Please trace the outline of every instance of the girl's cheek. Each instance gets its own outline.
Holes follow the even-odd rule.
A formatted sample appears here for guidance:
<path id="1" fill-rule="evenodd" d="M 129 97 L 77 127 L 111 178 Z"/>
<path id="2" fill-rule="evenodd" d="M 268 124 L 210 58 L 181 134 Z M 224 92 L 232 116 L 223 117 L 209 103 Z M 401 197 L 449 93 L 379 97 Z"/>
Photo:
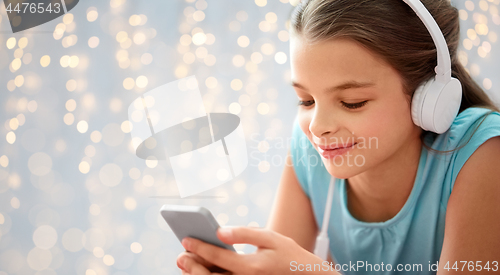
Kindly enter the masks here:
<path id="1" fill-rule="evenodd" d="M 300 115 L 300 113 L 297 118 L 298 119 L 298 123 L 302 131 L 308 136 L 310 136 L 309 130 L 310 120 L 306 117 L 304 115 Z"/>

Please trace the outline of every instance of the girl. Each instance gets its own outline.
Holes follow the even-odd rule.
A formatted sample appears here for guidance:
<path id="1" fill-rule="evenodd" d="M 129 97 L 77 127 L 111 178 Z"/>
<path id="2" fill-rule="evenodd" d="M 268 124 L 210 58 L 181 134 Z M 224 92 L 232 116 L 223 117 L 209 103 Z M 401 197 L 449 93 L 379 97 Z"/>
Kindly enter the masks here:
<path id="1" fill-rule="evenodd" d="M 294 142 L 288 156 L 292 165 L 285 165 L 274 206 L 266 228 L 237 227 L 218 231 L 219 239 L 230 244 L 247 243 L 259 247 L 254 254 L 243 255 L 228 251 L 194 239 L 184 239 L 183 244 L 187 251 L 178 256 L 177 263 L 185 274 L 214 274 L 218 271 L 233 274 L 293 274 L 301 271 L 310 274 L 393 274 L 404 271 L 414 274 L 451 274 L 465 272 L 497 272 L 500 259 L 500 203 L 495 197 L 500 194 L 500 112 L 458 61 L 459 26 L 458 11 L 446 0 L 426 0 L 422 1 L 437 22 L 447 42 L 451 59 L 452 76 L 460 80 L 462 87 L 462 99 L 459 113 L 448 130 L 440 135 L 427 131 L 414 124 L 411 103 L 417 86 L 435 76 L 436 47 L 427 29 L 411 8 L 401 0 L 311 0 L 301 2 L 295 9 L 291 19 L 290 59 L 293 85 L 299 100 L 299 108 L 293 131 Z M 317 235 L 322 224 L 330 178 L 334 179 L 334 194 L 328 226 L 329 255 L 327 263 L 312 253 Z M 338 147 L 346 149 L 327 150 Z"/>

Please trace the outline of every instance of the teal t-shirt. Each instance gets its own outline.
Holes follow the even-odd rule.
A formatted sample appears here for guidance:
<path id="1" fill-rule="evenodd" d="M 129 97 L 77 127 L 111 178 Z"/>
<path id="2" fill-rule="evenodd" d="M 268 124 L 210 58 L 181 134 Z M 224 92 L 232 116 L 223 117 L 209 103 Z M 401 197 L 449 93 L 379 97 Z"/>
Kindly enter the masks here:
<path id="1" fill-rule="evenodd" d="M 348 212 L 345 179 L 335 179 L 333 201 L 328 230 L 330 241 L 330 251 L 333 261 L 341 266 L 343 274 L 395 274 L 406 268 L 411 268 L 410 274 L 436 274 L 429 265 L 436 264 L 440 257 L 443 244 L 447 204 L 456 178 L 463 165 L 476 149 L 487 140 L 500 134 L 500 112 L 489 113 L 489 109 L 472 107 L 462 111 L 456 118 L 448 131 L 439 135 L 428 133 L 425 137 L 426 144 L 437 150 L 451 150 L 469 141 L 464 147 L 452 153 L 444 154 L 432 153 L 422 145 L 421 154 L 416 179 L 409 197 L 397 215 L 387 221 L 371 223 L 357 220 Z M 291 153 L 295 172 L 302 188 L 311 201 L 318 228 L 322 226 L 328 189 L 331 176 L 327 171 L 319 155 L 295 120 L 293 130 Z M 470 136 L 483 117 L 485 119 L 474 134 Z"/>

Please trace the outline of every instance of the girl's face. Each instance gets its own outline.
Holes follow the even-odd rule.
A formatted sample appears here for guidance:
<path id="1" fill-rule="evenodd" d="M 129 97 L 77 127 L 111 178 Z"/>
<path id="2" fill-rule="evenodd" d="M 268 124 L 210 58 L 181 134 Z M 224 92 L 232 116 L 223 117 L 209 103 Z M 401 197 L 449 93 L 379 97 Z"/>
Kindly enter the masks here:
<path id="1" fill-rule="evenodd" d="M 421 129 L 412 123 L 409 97 L 403 93 L 402 81 L 397 71 L 377 56 L 353 40 L 337 39 L 308 45 L 301 37 L 292 37 L 290 41 L 290 56 L 292 83 L 299 99 L 298 121 L 302 130 L 316 149 L 320 153 L 322 162 L 318 161 L 318 165 L 324 164 L 331 175 L 337 178 L 349 178 L 368 170 L 383 166 L 378 165 L 402 158 L 409 145 L 419 141 Z M 321 146 L 343 147 L 352 143 L 356 143 L 348 152 L 335 157 L 323 156 Z"/>

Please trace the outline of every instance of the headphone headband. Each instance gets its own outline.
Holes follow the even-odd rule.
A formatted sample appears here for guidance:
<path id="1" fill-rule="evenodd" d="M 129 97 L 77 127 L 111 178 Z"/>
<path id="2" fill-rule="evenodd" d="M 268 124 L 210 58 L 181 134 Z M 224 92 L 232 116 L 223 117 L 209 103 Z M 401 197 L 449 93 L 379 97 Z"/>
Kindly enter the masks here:
<path id="1" fill-rule="evenodd" d="M 432 16 L 429 12 L 421 2 L 420 0 L 402 0 L 410 6 L 424 24 L 429 32 L 436 46 L 437 52 L 437 65 L 435 69 L 436 75 L 436 80 L 441 82 L 446 83 L 451 79 L 451 63 L 449 51 L 446 41 L 438 25 Z"/>

